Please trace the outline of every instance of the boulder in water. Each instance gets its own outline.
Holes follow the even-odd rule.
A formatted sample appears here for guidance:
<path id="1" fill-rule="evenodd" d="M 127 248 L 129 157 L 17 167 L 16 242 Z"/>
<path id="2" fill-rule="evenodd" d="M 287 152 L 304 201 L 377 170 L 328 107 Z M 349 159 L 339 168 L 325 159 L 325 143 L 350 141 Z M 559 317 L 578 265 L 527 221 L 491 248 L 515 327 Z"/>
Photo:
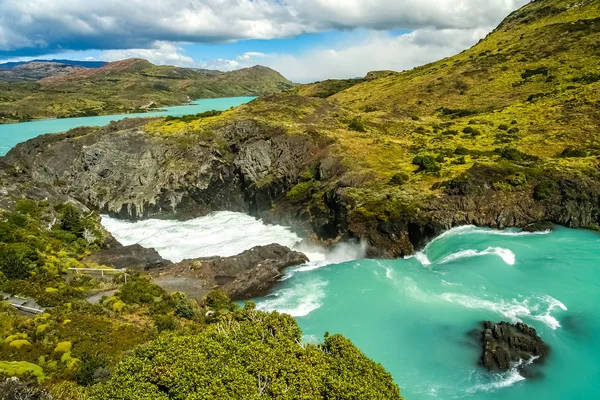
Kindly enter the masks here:
<path id="1" fill-rule="evenodd" d="M 511 324 L 507 322 L 503 322 L 495 324 L 489 321 L 482 322 L 481 338 L 482 352 L 480 363 L 490 371 L 501 372 L 507 371 L 513 368 L 524 369 L 529 365 L 542 363 L 550 350 L 549 346 L 543 342 L 533 327 L 530 327 L 523 323 Z"/>

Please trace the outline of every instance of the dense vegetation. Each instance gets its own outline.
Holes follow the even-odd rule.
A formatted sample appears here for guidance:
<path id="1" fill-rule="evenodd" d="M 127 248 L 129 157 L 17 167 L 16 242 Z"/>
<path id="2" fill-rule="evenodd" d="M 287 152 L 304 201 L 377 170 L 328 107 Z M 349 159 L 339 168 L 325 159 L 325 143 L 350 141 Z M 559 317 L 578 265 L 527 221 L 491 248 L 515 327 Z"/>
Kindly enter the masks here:
<path id="1" fill-rule="evenodd" d="M 194 99 L 203 98 L 246 96 L 254 96 L 281 91 L 292 87 L 292 83 L 275 71 L 260 66 L 224 73 L 218 71 L 180 68 L 167 66 L 156 66 L 144 60 L 133 59 L 111 63 L 98 69 L 77 70 L 71 73 L 49 77 L 36 82 L 0 82 L 0 123 L 18 122 L 43 118 L 62 118 L 138 112 L 144 112 L 151 108 L 182 104 Z"/>
<path id="2" fill-rule="evenodd" d="M 301 333 L 294 319 L 289 316 L 259 312 L 250 304 L 241 310 L 220 291 L 211 292 L 201 305 L 181 293 L 168 294 L 147 276 L 130 271 L 125 282 L 122 273 L 104 278 L 68 273 L 67 268 L 83 266 L 80 261 L 103 245 L 105 234 L 95 213 L 84 214 L 72 204 L 52 204 L 20 199 L 13 212 L 4 211 L 0 217 L 0 291 L 34 298 L 41 307 L 52 307 L 36 317 L 22 316 L 10 305 L 0 302 L 0 387 L 7 396 L 28 393 L 27 399 L 93 399 L 244 398 L 294 398 L 397 399 L 401 396 L 390 375 L 366 357 L 341 336 L 327 337 L 322 345 L 303 344 Z M 86 298 L 96 292 L 109 294 L 93 304 L 87 303 Z M 122 359 L 125 353 L 153 340 L 150 344 L 139 348 L 133 356 Z M 5 380 L 10 376 L 19 377 L 19 381 Z"/>
<path id="3" fill-rule="evenodd" d="M 384 369 L 367 358 L 346 339 L 339 335 L 327 337 L 322 345 L 303 344 L 300 330 L 292 317 L 275 313 L 268 314 L 254 310 L 254 304 L 247 303 L 245 308 L 224 315 L 198 334 L 192 335 L 171 334 L 162 336 L 147 346 L 138 348 L 135 353 L 121 362 L 108 382 L 94 389 L 93 399 L 259 399 L 264 398 L 295 399 L 400 399 L 400 394 L 391 377 Z"/>

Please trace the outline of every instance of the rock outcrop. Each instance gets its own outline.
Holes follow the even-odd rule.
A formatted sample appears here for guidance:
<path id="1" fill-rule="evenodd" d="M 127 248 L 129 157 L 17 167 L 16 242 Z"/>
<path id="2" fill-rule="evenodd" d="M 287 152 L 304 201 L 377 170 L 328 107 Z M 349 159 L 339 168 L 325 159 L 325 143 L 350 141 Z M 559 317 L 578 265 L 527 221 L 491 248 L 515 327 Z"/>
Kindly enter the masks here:
<path id="1" fill-rule="evenodd" d="M 512 324 L 505 322 L 496 324 L 489 321 L 482 322 L 482 329 L 480 338 L 482 346 L 482 355 L 480 361 L 481 365 L 490 371 L 502 372 L 515 368 L 521 370 L 526 369 L 529 365 L 542 363 L 550 351 L 549 346 L 542 341 L 534 328 L 530 327 L 523 323 Z"/>
<path id="2" fill-rule="evenodd" d="M 176 290 L 183 291 L 193 298 L 201 298 L 211 288 L 220 287 L 234 300 L 242 300 L 264 296 L 279 279 L 283 270 L 288 267 L 304 264 L 309 260 L 304 254 L 293 251 L 286 247 L 276 244 L 266 246 L 258 246 L 233 257 L 214 257 L 185 260 L 179 263 L 156 270 L 151 271 L 151 275 L 155 278 L 155 282 L 167 290 Z"/>
<path id="3" fill-rule="evenodd" d="M 92 264 L 107 266 L 119 269 L 130 269 L 142 271 L 147 271 L 153 269 L 166 267 L 172 264 L 170 261 L 163 259 L 155 249 L 151 249 L 145 248 L 138 244 L 128 246 L 113 246 L 101 250 L 83 259 L 82 262 L 87 265 Z"/>

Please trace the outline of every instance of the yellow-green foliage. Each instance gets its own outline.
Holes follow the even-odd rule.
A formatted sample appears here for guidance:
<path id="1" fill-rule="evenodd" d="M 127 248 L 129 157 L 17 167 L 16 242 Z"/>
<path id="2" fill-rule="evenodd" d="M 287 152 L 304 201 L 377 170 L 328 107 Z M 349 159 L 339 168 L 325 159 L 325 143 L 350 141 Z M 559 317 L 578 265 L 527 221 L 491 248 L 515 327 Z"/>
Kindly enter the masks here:
<path id="1" fill-rule="evenodd" d="M 33 376 L 37 378 L 38 382 L 42 382 L 45 378 L 44 372 L 42 368 L 35 364 L 27 362 L 21 361 L 0 361 L 0 373 L 9 376 L 24 377 L 29 376 Z"/>
<path id="2" fill-rule="evenodd" d="M 22 339 L 16 339 L 18 340 L 14 340 L 9 343 L 9 346 L 13 347 L 17 349 L 20 349 L 26 346 L 30 346 L 31 344 L 28 340 Z"/>
<path id="3" fill-rule="evenodd" d="M 139 399 L 195 398 L 218 399 L 282 398 L 297 399 L 401 399 L 400 392 L 389 373 L 364 355 L 346 339 L 339 335 L 327 337 L 322 345 L 302 344 L 301 332 L 296 322 L 291 316 L 274 313 L 268 314 L 257 311 L 252 304 L 247 304 L 245 308 L 223 315 L 221 321 L 194 335 L 163 335 L 157 340 L 137 350 L 134 355 L 123 360 L 113 373 L 109 382 L 93 388 L 92 398 L 97 400 L 118 398 Z"/>
<path id="4" fill-rule="evenodd" d="M 72 343 L 68 341 L 63 341 L 65 342 L 59 342 L 54 349 L 55 352 L 63 353 L 67 353 L 71 351 L 72 345 Z"/>

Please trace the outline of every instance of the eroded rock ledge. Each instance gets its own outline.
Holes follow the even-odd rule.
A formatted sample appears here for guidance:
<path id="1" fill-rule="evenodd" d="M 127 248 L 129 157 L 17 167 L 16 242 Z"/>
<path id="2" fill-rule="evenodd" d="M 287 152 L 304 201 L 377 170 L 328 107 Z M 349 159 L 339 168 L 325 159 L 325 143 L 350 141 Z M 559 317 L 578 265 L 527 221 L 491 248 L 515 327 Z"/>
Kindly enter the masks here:
<path id="1" fill-rule="evenodd" d="M 200 300 L 213 288 L 220 287 L 234 300 L 244 300 L 259 297 L 267 294 L 280 278 L 285 268 L 303 264 L 308 262 L 308 258 L 303 254 L 277 244 L 272 244 L 267 246 L 258 246 L 232 257 L 214 257 L 190 259 L 174 264 L 160 257 L 154 249 L 145 249 L 138 245 L 115 247 L 103 250 L 84 260 L 84 262 L 92 262 L 117 268 L 131 268 L 145 271 L 150 273 L 156 283 L 168 292 L 181 291 L 196 299 Z"/>

